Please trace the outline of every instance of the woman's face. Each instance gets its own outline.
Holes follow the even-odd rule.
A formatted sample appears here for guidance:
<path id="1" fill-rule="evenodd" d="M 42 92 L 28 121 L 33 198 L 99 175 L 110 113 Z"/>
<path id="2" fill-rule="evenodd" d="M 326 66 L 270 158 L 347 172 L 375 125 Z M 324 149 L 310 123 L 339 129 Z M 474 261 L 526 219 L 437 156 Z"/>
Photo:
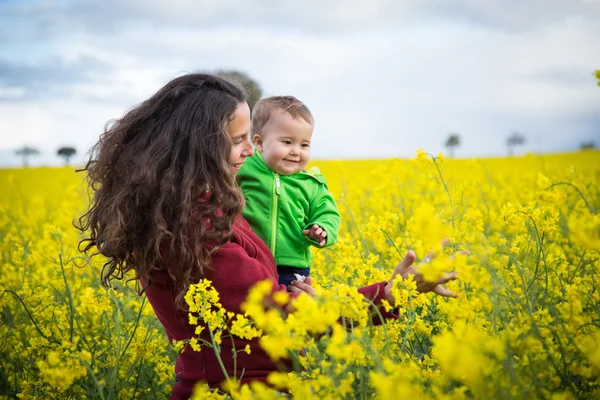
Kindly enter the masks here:
<path id="1" fill-rule="evenodd" d="M 229 159 L 233 174 L 237 174 L 241 166 L 244 162 L 246 158 L 253 155 L 254 151 L 253 145 L 250 141 L 250 131 L 251 127 L 250 112 L 249 105 L 245 102 L 239 104 L 234 113 L 233 117 L 228 126 L 228 131 L 232 144 L 230 156 L 230 159 Z"/>

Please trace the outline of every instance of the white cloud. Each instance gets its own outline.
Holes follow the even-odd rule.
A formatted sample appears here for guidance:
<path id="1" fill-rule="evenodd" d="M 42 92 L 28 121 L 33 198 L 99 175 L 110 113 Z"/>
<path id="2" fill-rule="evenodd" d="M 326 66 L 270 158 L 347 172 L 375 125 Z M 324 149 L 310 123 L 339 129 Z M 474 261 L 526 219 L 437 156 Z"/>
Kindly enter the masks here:
<path id="1" fill-rule="evenodd" d="M 219 27 L 238 27 L 243 29 L 261 27 L 268 29 L 350 33 L 367 31 L 376 28 L 393 27 L 416 20 L 437 17 L 508 30 L 529 30 L 562 21 L 570 16 L 593 15 L 600 13 L 600 3 L 596 0 L 534 0 L 518 1 L 496 0 L 411 0 L 307 0 L 301 1 L 245 0 L 127 0 L 107 0 L 100 2 L 93 0 L 80 0 L 64 3 L 50 1 L 9 5 L 8 10 L 23 18 L 35 17 L 40 23 L 40 28 L 47 34 L 55 34 L 81 28 L 92 31 L 113 33 L 121 31 L 128 26 L 136 29 L 143 25 L 156 27 L 175 26 L 197 29 L 213 29 Z"/>
<path id="2" fill-rule="evenodd" d="M 4 104 L 0 103 L 0 132 L 2 132 L 0 139 L 0 148 L 10 148 L 20 146 L 26 144 L 33 145 L 37 145 L 48 141 L 55 126 L 55 121 L 52 115 L 43 109 L 31 107 L 26 109 L 19 104 Z"/>
<path id="3" fill-rule="evenodd" d="M 77 102 L 66 100 L 46 100 L 40 103 L 31 103 L 24 107 L 19 103 L 14 104 L 0 103 L 0 152 L 0 166 L 15 165 L 20 164 L 20 159 L 14 155 L 12 150 L 26 145 L 40 149 L 41 155 L 31 160 L 31 165 L 47 165 L 58 164 L 62 161 L 55 156 L 57 149 L 62 146 L 74 146 L 79 154 L 74 158 L 74 162 L 83 162 L 86 158 L 86 152 L 95 142 L 103 131 L 103 127 L 107 121 L 123 114 L 124 108 L 104 104 Z"/>
<path id="4" fill-rule="evenodd" d="M 68 94 L 59 100 L 51 98 L 14 102 L 20 87 L 11 86 L 0 105 L 1 148 L 17 146 L 32 140 L 52 149 L 61 144 L 76 144 L 80 153 L 91 145 L 108 119 L 121 116 L 129 107 L 151 95 L 172 77 L 195 70 L 239 69 L 252 75 L 263 87 L 265 95 L 292 94 L 306 102 L 316 115 L 314 157 L 413 156 L 416 146 L 439 152 L 449 132 L 458 131 L 464 139 L 456 155 L 504 154 L 506 136 L 514 130 L 522 131 L 529 139 L 523 150 L 562 150 L 576 148 L 581 141 L 595 139 L 600 144 L 599 92 L 591 73 L 600 66 L 600 52 L 596 39 L 600 34 L 599 2 L 539 0 L 511 2 L 462 0 L 449 9 L 440 1 L 315 2 L 254 2 L 250 3 L 214 2 L 119 2 L 119 14 L 106 3 L 76 3 L 74 18 L 54 8 L 46 14 L 37 14 L 51 34 L 39 56 L 35 50 L 8 53 L 12 60 L 45 63 L 51 56 L 71 65 L 82 59 L 95 60 L 107 66 L 86 74 L 87 79 L 61 83 Z M 21 136 L 4 138 L 5 133 L 18 129 Z M 55 27 L 60 22 L 66 29 Z"/>

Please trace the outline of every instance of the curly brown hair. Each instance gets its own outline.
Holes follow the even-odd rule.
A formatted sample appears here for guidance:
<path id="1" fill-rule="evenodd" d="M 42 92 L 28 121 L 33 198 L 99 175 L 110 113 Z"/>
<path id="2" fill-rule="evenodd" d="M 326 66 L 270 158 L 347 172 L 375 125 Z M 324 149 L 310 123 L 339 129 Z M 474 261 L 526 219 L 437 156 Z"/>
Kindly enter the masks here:
<path id="1" fill-rule="evenodd" d="M 99 140 L 91 149 L 90 158 L 83 171 L 87 171 L 87 181 L 93 193 L 88 211 L 80 217 L 76 227 L 88 235 L 80 241 L 80 250 L 93 256 L 99 253 L 108 258 L 102 269 L 101 280 L 107 287 L 112 279 L 122 279 L 128 271 L 134 270 L 136 279 L 144 278 L 148 283 L 141 292 L 152 282 L 152 272 L 166 269 L 173 280 L 176 305 L 185 309 L 184 296 L 192 280 L 200 278 L 210 266 L 211 255 L 232 236 L 232 224 L 244 205 L 244 199 L 237 185 L 229 163 L 231 143 L 226 129 L 238 105 L 246 100 L 243 89 L 228 80 L 208 74 L 187 74 L 171 81 L 150 98 L 129 111 L 120 119 L 109 122 Z M 175 262 L 176 268 L 167 267 Z"/>

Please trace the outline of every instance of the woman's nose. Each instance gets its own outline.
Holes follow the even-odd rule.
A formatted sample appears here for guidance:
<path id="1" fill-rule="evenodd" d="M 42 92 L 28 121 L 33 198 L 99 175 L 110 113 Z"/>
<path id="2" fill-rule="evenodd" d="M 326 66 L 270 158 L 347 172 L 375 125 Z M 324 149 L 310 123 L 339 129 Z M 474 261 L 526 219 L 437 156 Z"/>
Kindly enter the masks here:
<path id="1" fill-rule="evenodd" d="M 254 148 L 252 144 L 249 144 L 245 149 L 244 153 L 243 154 L 244 156 L 249 157 L 253 155 L 254 153 Z"/>

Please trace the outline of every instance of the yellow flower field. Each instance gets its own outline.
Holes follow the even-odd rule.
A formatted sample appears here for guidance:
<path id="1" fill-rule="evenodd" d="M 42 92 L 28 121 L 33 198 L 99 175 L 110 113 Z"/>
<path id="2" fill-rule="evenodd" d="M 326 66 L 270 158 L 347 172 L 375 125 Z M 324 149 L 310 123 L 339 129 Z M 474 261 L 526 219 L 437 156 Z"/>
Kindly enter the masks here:
<path id="1" fill-rule="evenodd" d="M 268 378 L 272 388 L 259 384 L 240 387 L 233 376 L 224 388 L 235 398 L 276 398 L 276 390 L 291 392 L 295 398 L 414 398 L 503 398 L 550 399 L 600 398 L 600 151 L 494 159 L 450 160 L 418 150 L 416 159 L 314 162 L 326 176 L 343 218 L 337 245 L 316 251 L 312 269 L 318 293 L 317 298 L 301 297 L 294 304 L 296 311 L 285 318 L 276 306 L 267 311 L 261 305 L 266 286 L 257 284 L 245 304 L 246 316 L 227 314 L 206 280 L 192 287 L 187 297 L 192 322 L 210 326 L 214 343 L 169 343 L 148 302 L 137 294 L 136 282 L 125 280 L 108 289 L 100 286 L 101 256 L 88 261 L 78 250 L 79 234 L 71 223 L 85 210 L 87 197 L 82 175 L 69 168 L 0 170 L 0 398 L 86 398 L 93 399 L 168 398 L 174 379 L 174 361 L 181 346 L 189 345 L 201 351 L 218 351 L 219 341 L 230 335 L 256 337 L 272 359 L 290 358 L 298 370 L 292 373 L 274 373 Z M 398 320 L 379 327 L 370 326 L 366 302 L 352 289 L 386 279 L 409 248 L 415 250 L 421 260 L 430 249 L 438 249 L 435 259 L 418 267 L 426 279 L 435 279 L 447 270 L 457 270 L 460 278 L 447 286 L 459 294 L 457 299 L 415 294 L 414 282 L 395 280 Z M 227 396 L 198 385 L 195 398 L 221 398 Z M 451 240 L 443 252 L 439 245 L 444 236 Z M 453 254 L 468 248 L 470 257 Z M 285 293 L 274 301 L 285 305 Z"/>

